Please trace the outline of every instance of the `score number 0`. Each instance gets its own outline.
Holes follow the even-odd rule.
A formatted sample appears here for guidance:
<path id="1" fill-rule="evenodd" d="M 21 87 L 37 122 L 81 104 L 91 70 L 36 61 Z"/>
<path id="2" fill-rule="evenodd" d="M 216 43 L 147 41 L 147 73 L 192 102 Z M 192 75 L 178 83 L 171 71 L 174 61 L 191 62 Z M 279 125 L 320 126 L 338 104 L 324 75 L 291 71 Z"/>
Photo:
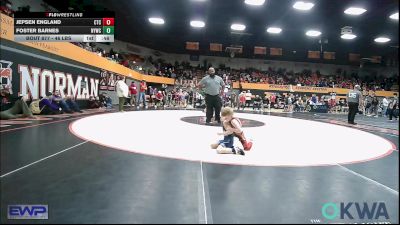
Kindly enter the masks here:
<path id="1" fill-rule="evenodd" d="M 101 26 L 114 26 L 114 18 L 104 18 L 101 20 L 94 20 L 94 25 Z"/>
<path id="2" fill-rule="evenodd" d="M 103 26 L 114 26 L 114 18 L 103 18 Z"/>

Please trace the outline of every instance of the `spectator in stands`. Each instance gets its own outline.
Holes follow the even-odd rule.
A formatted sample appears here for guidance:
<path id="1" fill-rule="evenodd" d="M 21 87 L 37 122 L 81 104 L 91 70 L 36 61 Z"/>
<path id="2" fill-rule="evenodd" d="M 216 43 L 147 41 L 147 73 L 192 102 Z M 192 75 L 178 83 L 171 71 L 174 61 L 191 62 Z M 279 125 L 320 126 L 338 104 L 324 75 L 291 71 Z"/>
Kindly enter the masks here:
<path id="1" fill-rule="evenodd" d="M 231 108 L 235 108 L 238 103 L 237 102 L 238 99 L 235 92 L 232 90 L 231 89 L 230 98 L 230 106 Z"/>
<path id="2" fill-rule="evenodd" d="M 63 110 L 63 112 L 69 113 L 73 113 L 73 112 L 70 107 L 66 102 L 64 98 L 61 95 L 59 90 L 55 90 L 57 91 L 54 91 L 52 96 L 51 98 L 51 102 L 54 103 Z"/>
<path id="3" fill-rule="evenodd" d="M 180 89 L 176 91 L 176 103 L 178 107 L 182 107 L 182 106 L 184 103 L 184 94 L 182 89 Z"/>
<path id="4" fill-rule="evenodd" d="M 130 101 L 130 105 L 136 107 L 137 90 L 137 89 L 136 85 L 134 81 L 132 81 L 130 87 L 129 85 L 130 96 L 131 94 Z"/>
<path id="5" fill-rule="evenodd" d="M 287 96 L 287 98 L 288 112 L 291 113 L 293 113 L 293 108 L 294 110 L 293 105 L 293 99 L 294 101 L 293 96 L 294 95 L 290 94 Z"/>
<path id="6" fill-rule="evenodd" d="M 370 95 L 366 95 L 364 99 L 365 113 L 364 115 L 370 116 L 372 112 L 371 113 L 372 105 L 372 97 Z"/>
<path id="7" fill-rule="evenodd" d="M 173 98 L 174 106 L 176 106 L 180 107 L 181 103 L 181 95 L 183 94 L 181 88 L 180 90 L 176 89 L 178 90 L 175 90 Z"/>
<path id="8" fill-rule="evenodd" d="M 99 100 L 101 104 L 102 107 L 106 107 L 107 109 L 111 109 L 112 107 L 112 100 L 110 96 L 105 92 L 104 92 L 99 95 Z"/>
<path id="9" fill-rule="evenodd" d="M 174 90 L 166 90 L 166 95 L 167 93 L 166 98 L 166 105 L 169 107 L 171 107 L 173 103 L 173 100 Z"/>
<path id="10" fill-rule="evenodd" d="M 275 105 L 277 101 L 277 97 L 274 93 L 272 96 L 271 94 L 270 100 L 271 106 L 275 106 Z"/>
<path id="11" fill-rule="evenodd" d="M 162 84 L 161 89 L 160 89 L 162 93 L 163 97 L 164 95 L 163 100 L 163 106 L 165 106 L 167 101 L 167 86 L 168 88 L 167 84 Z"/>
<path id="12" fill-rule="evenodd" d="M 394 116 L 396 120 L 398 117 L 398 115 L 399 107 L 397 94 L 395 94 L 395 95 L 391 100 L 388 107 L 389 113 L 388 111 L 389 117 L 389 119 L 391 122 Z M 396 112 L 397 109 L 397 114 Z"/>
<path id="13" fill-rule="evenodd" d="M 157 108 L 157 106 L 162 106 L 160 105 L 164 106 L 163 101 L 164 95 L 163 97 L 162 91 L 158 91 L 155 96 L 155 108 Z"/>
<path id="14" fill-rule="evenodd" d="M 266 110 L 267 108 L 269 113 L 271 110 L 271 106 L 270 99 L 266 94 L 263 99 L 262 106 L 263 112 L 265 112 L 265 108 Z"/>
<path id="15" fill-rule="evenodd" d="M 311 99 L 312 105 L 316 105 L 318 101 L 318 99 L 316 95 L 314 94 L 313 93 Z"/>
<path id="16" fill-rule="evenodd" d="M 185 89 L 185 91 L 181 92 L 181 96 L 180 94 L 181 100 L 181 105 L 182 103 L 181 107 L 186 108 L 188 103 L 188 93 Z M 182 89 L 180 90 L 182 91 Z"/>
<path id="17" fill-rule="evenodd" d="M 304 112 L 305 108 L 305 104 L 302 98 L 299 98 L 297 102 L 299 110 L 299 112 Z"/>
<path id="18" fill-rule="evenodd" d="M 262 98 L 258 95 L 256 95 L 253 101 L 253 110 L 255 110 L 260 111 L 261 110 Z"/>
<path id="19" fill-rule="evenodd" d="M 65 100 L 70 109 L 71 109 L 75 112 L 76 112 L 82 113 L 83 111 L 82 112 L 79 106 L 75 100 L 75 98 L 71 95 L 67 95 L 69 94 L 65 93 Z"/>
<path id="20" fill-rule="evenodd" d="M 152 107 L 153 105 L 154 89 L 152 86 L 148 86 L 147 93 L 145 93 L 149 96 L 149 100 L 148 104 L 149 102 L 149 107 Z"/>
<path id="21" fill-rule="evenodd" d="M 243 111 L 245 109 L 246 101 L 246 93 L 247 92 L 243 91 L 239 94 L 239 99 L 238 110 L 239 110 L 241 106 Z"/>
<path id="22" fill-rule="evenodd" d="M 299 112 L 300 110 L 299 101 L 300 99 L 298 95 L 292 95 L 293 97 L 292 103 L 293 105 L 293 111 L 295 112 Z"/>
<path id="23" fill-rule="evenodd" d="M 344 103 L 344 105 L 342 111 L 346 113 L 349 111 L 349 105 L 346 97 L 343 101 Z"/>
<path id="24" fill-rule="evenodd" d="M 382 109 L 383 107 L 382 112 L 382 116 L 387 117 L 387 111 L 389 104 L 389 102 L 385 96 L 382 101 Z"/>
<path id="25" fill-rule="evenodd" d="M 101 106 L 101 104 L 99 100 L 97 100 L 94 96 L 90 96 L 88 102 L 88 107 L 89 109 L 93 109 L 100 108 Z"/>
<path id="26" fill-rule="evenodd" d="M 146 97 L 147 85 L 145 81 L 143 79 L 140 84 L 139 98 L 139 102 L 138 107 L 139 107 L 140 102 L 143 101 L 143 107 L 145 110 L 146 106 Z"/>
<path id="27" fill-rule="evenodd" d="M 363 95 L 363 98 L 361 103 L 362 111 L 364 116 L 367 116 L 368 112 L 367 111 L 367 95 Z"/>
<path id="28" fill-rule="evenodd" d="M 231 69 L 224 69 L 220 74 L 226 74 L 225 78 L 229 82 L 232 80 L 238 80 L 241 87 L 241 82 L 265 83 L 287 85 L 291 84 L 293 85 L 298 84 L 302 86 L 307 86 L 332 87 L 335 83 L 335 87 L 352 89 L 355 84 L 363 82 L 363 89 L 374 90 L 390 90 L 394 85 L 398 83 L 398 76 L 394 73 L 392 77 L 386 78 L 379 76 L 374 79 L 364 78 L 359 78 L 357 74 L 352 74 L 351 78 L 344 73 L 339 75 L 327 77 L 323 75 L 318 71 L 305 70 L 300 73 L 294 73 L 283 68 L 279 68 L 275 69 L 269 68 L 268 71 L 259 71 L 252 69 L 237 70 Z M 193 80 L 193 76 L 198 68 L 190 66 L 190 64 L 186 62 L 182 62 L 180 66 L 178 61 L 174 66 L 160 59 L 156 60 L 148 60 L 149 64 L 157 69 L 157 75 L 166 76 L 182 80 Z M 98 48 L 98 52 L 103 51 L 101 55 L 110 59 L 110 60 L 119 62 L 124 58 L 121 54 L 111 49 L 109 54 L 103 50 Z M 89 51 L 95 51 L 94 46 L 86 45 L 87 44 L 77 43 L 81 47 L 86 49 Z M 151 73 L 149 68 L 142 68 L 140 72 L 146 71 L 150 74 Z M 122 64 L 127 67 L 133 67 L 129 65 L 131 64 L 126 62 Z M 329 76 L 334 74 L 325 74 Z"/>
<path id="29" fill-rule="evenodd" d="M 35 118 L 29 108 L 27 103 L 25 102 L 28 100 L 28 96 L 13 97 L 10 93 L 9 87 L 5 85 L 0 85 L 1 90 L 0 91 L 0 119 L 4 119 L 5 120 L 18 118 L 22 117 Z M 23 115 L 18 115 L 21 114 Z"/>
<path id="30" fill-rule="evenodd" d="M 46 115 L 61 114 L 63 113 L 62 109 L 59 105 L 54 102 L 53 101 L 53 94 L 52 92 L 48 92 L 44 97 L 40 99 L 39 106 L 40 110 L 41 110 L 40 114 L 42 115 Z"/>
<path id="31" fill-rule="evenodd" d="M 251 101 L 252 99 L 252 95 L 250 90 L 248 90 L 246 94 L 246 107 L 250 107 Z"/>
<path id="32" fill-rule="evenodd" d="M 371 113 L 375 114 L 374 115 L 374 117 L 378 117 L 378 113 L 379 101 L 377 97 L 375 95 L 372 99 L 371 106 Z"/>

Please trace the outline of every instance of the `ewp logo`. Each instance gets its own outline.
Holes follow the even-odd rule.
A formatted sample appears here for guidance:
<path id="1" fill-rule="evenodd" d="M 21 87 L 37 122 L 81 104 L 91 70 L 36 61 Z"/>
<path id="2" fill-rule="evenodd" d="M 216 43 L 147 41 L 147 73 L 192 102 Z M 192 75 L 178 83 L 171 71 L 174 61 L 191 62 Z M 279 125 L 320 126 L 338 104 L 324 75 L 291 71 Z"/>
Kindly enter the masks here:
<path id="1" fill-rule="evenodd" d="M 8 219 L 48 219 L 48 205 L 9 205 L 8 208 Z"/>
<path id="2" fill-rule="evenodd" d="M 353 214 L 351 214 L 349 210 L 354 206 L 358 215 L 358 219 L 380 219 L 380 217 L 384 217 L 387 219 L 389 219 L 385 203 L 379 202 L 381 203 L 374 202 L 371 208 L 365 201 L 362 205 L 357 202 L 353 203 L 353 202 L 346 203 L 340 202 L 340 210 L 336 203 L 329 202 L 324 204 L 321 210 L 322 214 L 326 219 L 331 220 L 335 219 L 340 215 L 340 219 L 346 219 L 346 215 L 349 220 L 354 220 Z"/>

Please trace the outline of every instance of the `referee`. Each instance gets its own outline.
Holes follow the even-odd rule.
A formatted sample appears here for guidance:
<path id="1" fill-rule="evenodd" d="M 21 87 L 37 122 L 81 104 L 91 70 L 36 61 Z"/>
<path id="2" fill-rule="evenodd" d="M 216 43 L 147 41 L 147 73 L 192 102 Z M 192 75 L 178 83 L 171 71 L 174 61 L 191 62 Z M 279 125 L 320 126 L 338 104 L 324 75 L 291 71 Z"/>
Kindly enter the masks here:
<path id="1" fill-rule="evenodd" d="M 355 116 L 357 112 L 358 112 L 362 101 L 361 100 L 362 93 L 360 92 L 361 88 L 359 85 L 355 85 L 354 90 L 350 90 L 350 91 L 347 95 L 347 100 L 349 108 L 348 117 L 348 123 L 351 124 L 355 125 L 358 124 L 354 122 Z"/>
<path id="2" fill-rule="evenodd" d="M 215 69 L 211 66 L 208 71 L 208 75 L 207 75 L 199 82 L 198 87 L 203 90 L 205 94 L 206 108 L 206 124 L 210 123 L 213 116 L 215 109 L 215 121 L 217 121 L 217 123 L 221 123 L 220 118 L 220 113 L 222 105 L 222 101 L 220 96 L 224 90 L 225 84 L 223 80 L 220 76 L 216 76 L 215 73 Z"/>

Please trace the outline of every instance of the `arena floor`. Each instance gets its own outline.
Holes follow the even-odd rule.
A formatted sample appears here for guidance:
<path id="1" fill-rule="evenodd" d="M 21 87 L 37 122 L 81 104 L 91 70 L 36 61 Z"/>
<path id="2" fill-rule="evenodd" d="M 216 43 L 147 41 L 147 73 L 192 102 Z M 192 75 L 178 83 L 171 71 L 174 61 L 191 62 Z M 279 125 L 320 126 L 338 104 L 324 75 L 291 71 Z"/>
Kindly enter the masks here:
<path id="1" fill-rule="evenodd" d="M 7 206 L 13 204 L 43 204 L 49 206 L 49 219 L 45 221 L 24 221 L 24 223 L 353 223 L 368 222 L 399 223 L 399 184 L 398 121 L 390 122 L 385 118 L 375 118 L 356 115 L 357 126 L 346 125 L 347 115 L 300 113 L 268 113 L 238 112 L 236 116 L 242 119 L 246 134 L 254 143 L 253 149 L 244 155 L 219 155 L 208 146 L 219 138 L 216 134 L 221 131 L 220 127 L 203 125 L 205 113 L 201 111 L 191 110 L 163 110 L 131 111 L 120 113 L 101 110 L 88 110 L 83 114 L 44 116 L 35 120 L 21 119 L 1 122 L 1 223 L 16 223 L 16 220 L 7 220 Z M 371 220 L 359 218 L 355 203 L 363 204 L 384 203 L 389 218 L 381 217 Z M 346 204 L 351 202 L 355 204 L 348 210 L 355 219 L 340 218 L 340 214 L 334 219 L 325 219 L 321 212 L 324 203 Z"/>

